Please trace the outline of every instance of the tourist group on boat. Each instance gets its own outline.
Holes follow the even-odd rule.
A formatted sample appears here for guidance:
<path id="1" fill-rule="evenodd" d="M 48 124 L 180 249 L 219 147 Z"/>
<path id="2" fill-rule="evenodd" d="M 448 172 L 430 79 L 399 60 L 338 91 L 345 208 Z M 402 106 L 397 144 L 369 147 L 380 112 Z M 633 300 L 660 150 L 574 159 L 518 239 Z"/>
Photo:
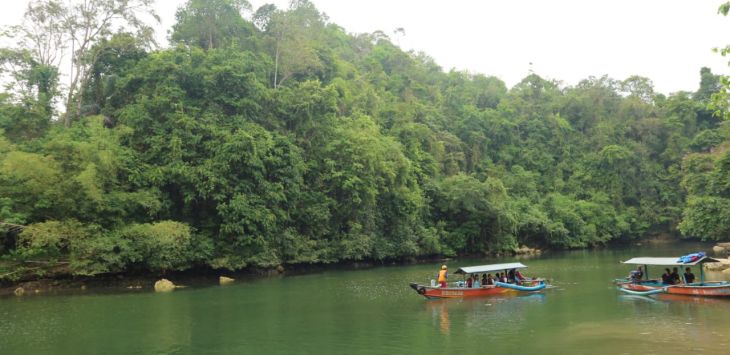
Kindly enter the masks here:
<path id="1" fill-rule="evenodd" d="M 671 271 L 670 268 L 665 268 L 665 272 L 661 275 L 662 284 L 666 285 L 670 285 L 689 284 L 694 283 L 696 277 L 692 272 L 691 267 L 686 267 L 683 274 L 680 276 L 679 272 L 677 267 L 673 267 Z M 638 266 L 636 270 L 631 271 L 628 277 L 632 282 L 638 282 L 643 281 L 644 272 L 642 266 Z"/>
<path id="2" fill-rule="evenodd" d="M 730 284 L 726 281 L 706 281 L 702 266 L 705 263 L 718 261 L 700 252 L 678 257 L 636 257 L 623 262 L 625 264 L 639 265 L 626 278 L 614 280 L 619 291 L 631 294 L 647 296 L 661 293 L 716 297 L 730 297 Z M 543 278 L 527 278 L 520 270 L 528 267 L 520 263 L 504 263 L 463 267 L 456 270 L 455 274 L 461 274 L 463 279 L 449 284 L 449 273 L 447 265 L 442 265 L 436 276 L 429 285 L 414 283 L 409 284 L 417 293 L 429 299 L 470 297 L 496 295 L 511 292 L 526 293 L 539 292 L 548 286 Z M 649 266 L 663 266 L 664 271 L 660 279 L 652 279 L 649 274 Z M 691 269 L 697 265 L 700 273 L 698 281 Z"/>
<path id="3" fill-rule="evenodd" d="M 449 273 L 447 265 L 442 265 L 437 275 L 437 279 L 431 281 L 431 285 L 423 285 L 411 282 L 411 287 L 426 298 L 446 298 L 469 297 L 500 294 L 513 291 L 520 292 L 534 292 L 542 290 L 546 285 L 543 279 L 536 278 L 532 279 L 524 276 L 519 270 L 527 267 L 520 263 L 506 263 L 464 267 L 460 268 L 454 273 L 463 275 L 463 279 L 452 283 L 451 288 L 448 284 Z"/>
<path id="4" fill-rule="evenodd" d="M 701 252 L 689 254 L 681 257 L 642 257 L 632 258 L 622 263 L 638 265 L 637 269 L 631 272 L 627 278 L 615 280 L 618 290 L 628 294 L 645 296 L 663 293 L 713 297 L 730 297 L 730 284 L 726 281 L 706 281 L 702 265 L 709 262 L 718 262 L 718 260 L 709 257 Z M 649 274 L 649 266 L 659 266 L 665 269 L 660 279 L 652 279 Z M 700 274 L 699 281 L 697 281 L 691 267 L 698 266 Z M 680 268 L 684 268 L 684 273 L 679 273 Z"/>

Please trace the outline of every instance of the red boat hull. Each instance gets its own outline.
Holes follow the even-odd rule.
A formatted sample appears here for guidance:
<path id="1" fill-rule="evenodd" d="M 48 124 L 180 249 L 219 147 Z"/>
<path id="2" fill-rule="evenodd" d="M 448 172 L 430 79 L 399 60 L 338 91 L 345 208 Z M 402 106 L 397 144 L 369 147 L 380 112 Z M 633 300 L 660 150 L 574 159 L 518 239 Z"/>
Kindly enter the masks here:
<path id="1" fill-rule="evenodd" d="M 712 284 L 714 283 L 707 283 L 703 285 L 671 285 L 643 284 L 626 282 L 617 284 L 619 287 L 633 291 L 645 292 L 660 289 L 665 289 L 665 293 L 670 294 L 695 296 L 716 297 L 730 297 L 730 284 L 722 283 Z"/>
<path id="2" fill-rule="evenodd" d="M 412 288 L 425 297 L 431 299 L 454 298 L 461 298 L 478 297 L 499 295 L 509 293 L 536 292 L 538 291 L 521 291 L 510 288 L 493 285 L 484 286 L 477 288 L 466 288 L 462 287 L 452 288 L 448 287 L 446 288 L 426 286 L 414 284 L 410 284 Z M 539 281 L 531 282 L 527 281 L 523 286 L 534 286 L 540 283 Z"/>

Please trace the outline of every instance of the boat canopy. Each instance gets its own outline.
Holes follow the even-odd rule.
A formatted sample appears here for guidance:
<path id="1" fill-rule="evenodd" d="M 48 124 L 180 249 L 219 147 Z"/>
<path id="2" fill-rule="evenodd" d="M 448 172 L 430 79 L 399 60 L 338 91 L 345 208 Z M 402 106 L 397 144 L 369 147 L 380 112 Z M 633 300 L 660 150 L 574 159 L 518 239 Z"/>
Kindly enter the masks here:
<path id="1" fill-rule="evenodd" d="M 519 269 L 528 267 L 520 263 L 505 263 L 503 264 L 493 264 L 476 266 L 462 267 L 458 269 L 455 273 L 458 274 L 465 274 L 482 273 L 512 269 Z"/>
<path id="2" fill-rule="evenodd" d="M 621 263 L 627 264 L 646 265 L 674 266 L 693 266 L 701 263 L 710 262 L 719 262 L 718 260 L 705 256 L 691 262 L 687 263 L 683 263 L 679 261 L 680 257 L 639 257 L 633 258 Z"/>

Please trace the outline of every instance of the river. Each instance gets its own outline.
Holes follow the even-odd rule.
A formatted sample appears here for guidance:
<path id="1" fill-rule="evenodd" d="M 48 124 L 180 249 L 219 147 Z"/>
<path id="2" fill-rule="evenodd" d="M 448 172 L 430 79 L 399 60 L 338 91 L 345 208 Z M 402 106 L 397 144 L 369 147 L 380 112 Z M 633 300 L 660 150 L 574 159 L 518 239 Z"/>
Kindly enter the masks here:
<path id="1" fill-rule="evenodd" d="M 672 256 L 694 251 L 696 245 L 681 244 L 637 247 L 619 250 L 594 250 L 551 253 L 540 257 L 520 260 L 529 266 L 525 274 L 548 277 L 554 287 L 539 294 L 459 300 L 428 301 L 408 287 L 408 281 L 427 282 L 437 270 L 438 264 L 380 267 L 363 270 L 331 271 L 305 275 L 259 279 L 226 286 L 195 287 L 157 295 L 149 291 L 101 293 L 89 291 L 70 294 L 0 298 L 0 354 L 427 354 L 626 354 L 725 353 L 730 345 L 730 300 L 659 296 L 647 297 L 620 295 L 611 284 L 612 278 L 626 276 L 630 268 L 617 262 L 633 256 Z M 451 271 L 460 266 L 514 261 L 515 257 L 450 261 Z M 711 274 L 714 279 L 721 279 L 723 274 Z"/>

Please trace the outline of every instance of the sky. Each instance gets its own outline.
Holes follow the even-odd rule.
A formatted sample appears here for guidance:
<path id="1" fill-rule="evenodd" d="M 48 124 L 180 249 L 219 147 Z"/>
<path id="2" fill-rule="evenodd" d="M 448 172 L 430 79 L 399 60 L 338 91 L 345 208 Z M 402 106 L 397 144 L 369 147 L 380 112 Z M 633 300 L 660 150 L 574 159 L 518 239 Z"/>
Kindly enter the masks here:
<path id="1" fill-rule="evenodd" d="M 332 0 L 311 0 L 330 20 L 352 33 L 382 31 L 391 36 L 393 42 L 408 50 L 421 51 L 432 57 L 445 70 L 455 69 L 495 76 L 512 86 L 526 76 L 531 70 L 545 78 L 559 80 L 565 85 L 573 85 L 590 76 L 607 75 L 615 79 L 624 79 L 632 75 L 640 75 L 652 79 L 656 91 L 667 94 L 678 91 L 695 91 L 699 83 L 699 69 L 706 65 L 716 73 L 729 74 L 728 59 L 712 52 L 713 48 L 730 44 L 730 19 L 717 14 L 717 9 L 723 0 L 493 0 L 376 0 L 360 1 Z M 186 0 L 157 0 L 156 9 L 162 20 L 156 33 L 162 44 L 166 44 L 167 32 L 174 23 L 174 12 Z M 4 1 L 0 15 L 0 25 L 18 24 L 29 0 Z M 287 6 L 288 0 L 261 1 L 250 0 L 254 8 L 272 2 L 282 9 Z M 394 35 L 396 28 L 404 28 L 405 35 Z"/>

